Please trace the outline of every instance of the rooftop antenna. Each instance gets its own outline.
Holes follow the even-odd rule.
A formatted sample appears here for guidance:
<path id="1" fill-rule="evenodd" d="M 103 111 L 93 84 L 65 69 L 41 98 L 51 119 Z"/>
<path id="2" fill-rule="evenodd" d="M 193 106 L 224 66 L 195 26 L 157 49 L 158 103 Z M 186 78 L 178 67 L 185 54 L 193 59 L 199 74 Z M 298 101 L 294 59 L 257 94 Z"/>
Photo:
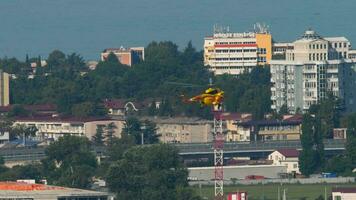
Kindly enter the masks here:
<path id="1" fill-rule="evenodd" d="M 264 23 L 263 23 L 258 22 L 254 24 L 254 31 L 257 33 L 269 33 L 269 26 Z"/>

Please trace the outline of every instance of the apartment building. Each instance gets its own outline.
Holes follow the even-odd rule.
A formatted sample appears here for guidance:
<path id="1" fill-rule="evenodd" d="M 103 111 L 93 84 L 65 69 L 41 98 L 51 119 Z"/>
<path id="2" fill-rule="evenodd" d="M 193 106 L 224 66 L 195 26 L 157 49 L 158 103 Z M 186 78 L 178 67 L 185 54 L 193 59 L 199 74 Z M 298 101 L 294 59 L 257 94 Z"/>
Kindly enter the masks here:
<path id="1" fill-rule="evenodd" d="M 343 100 L 344 104 L 346 110 L 352 112 L 356 111 L 356 96 L 354 90 L 356 86 L 356 60 L 349 59 L 349 54 L 351 46 L 349 41 L 344 37 L 322 37 L 312 30 L 307 30 L 301 38 L 292 43 L 293 47 L 285 50 L 285 59 L 271 61 L 271 81 L 272 85 L 271 90 L 272 109 L 278 111 L 283 105 L 287 106 L 290 112 L 294 113 L 298 110 L 307 110 L 312 105 L 317 103 L 331 93 L 335 96 Z"/>
<path id="2" fill-rule="evenodd" d="M 9 74 L 6 73 L 1 70 L 0 71 L 0 106 L 6 106 L 10 104 L 10 100 L 9 100 L 10 95 L 9 88 Z"/>
<path id="3" fill-rule="evenodd" d="M 114 123 L 116 127 L 114 135 L 121 138 L 121 133 L 124 126 L 124 120 L 115 120 L 108 118 L 100 118 L 92 117 L 84 118 L 68 117 L 46 116 L 32 116 L 30 117 L 17 117 L 14 123 L 14 126 L 18 125 L 33 126 L 37 128 L 36 136 L 40 139 L 48 139 L 48 138 L 56 140 L 60 137 L 66 135 L 85 136 L 91 139 L 95 135 L 97 127 L 100 126 L 104 127 L 111 123 Z"/>
<path id="4" fill-rule="evenodd" d="M 254 32 L 234 33 L 223 31 L 215 31 L 213 36 L 204 37 L 204 65 L 208 67 L 210 71 L 213 71 L 216 75 L 227 74 L 237 75 L 245 72 L 249 72 L 252 68 L 261 65 L 269 64 L 272 57 L 272 37 L 266 28 L 261 28 Z"/>
<path id="5" fill-rule="evenodd" d="M 106 60 L 110 53 L 112 53 L 117 56 L 118 59 L 120 63 L 125 65 L 132 66 L 132 65 L 144 60 L 145 56 L 144 51 L 144 47 L 135 47 L 127 48 L 121 47 L 119 48 L 109 48 L 104 50 L 101 54 L 101 61 L 102 61 Z"/>

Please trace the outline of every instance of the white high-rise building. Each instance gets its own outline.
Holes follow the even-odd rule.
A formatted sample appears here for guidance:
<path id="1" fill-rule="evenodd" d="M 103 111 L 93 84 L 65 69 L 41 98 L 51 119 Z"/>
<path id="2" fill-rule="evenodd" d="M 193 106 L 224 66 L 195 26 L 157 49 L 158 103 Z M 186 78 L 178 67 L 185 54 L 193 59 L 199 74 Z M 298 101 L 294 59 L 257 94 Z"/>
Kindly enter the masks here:
<path id="1" fill-rule="evenodd" d="M 286 50 L 284 60 L 271 60 L 271 81 L 272 85 L 271 90 L 272 109 L 279 111 L 283 104 L 287 106 L 290 112 L 296 112 L 299 108 L 301 111 L 309 109 L 312 104 L 316 104 L 330 93 L 343 100 L 344 105 L 347 111 L 356 111 L 356 76 L 356 60 L 349 59 L 349 51 L 351 48 L 350 42 L 344 37 L 321 37 L 311 30 L 307 30 L 302 37 L 294 42 L 292 48 Z"/>

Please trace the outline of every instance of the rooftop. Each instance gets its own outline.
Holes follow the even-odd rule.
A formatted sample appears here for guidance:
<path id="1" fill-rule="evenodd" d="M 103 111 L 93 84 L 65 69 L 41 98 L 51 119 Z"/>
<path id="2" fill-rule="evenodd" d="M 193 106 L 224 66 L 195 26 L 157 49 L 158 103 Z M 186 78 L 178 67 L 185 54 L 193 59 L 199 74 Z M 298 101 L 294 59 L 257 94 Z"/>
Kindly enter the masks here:
<path id="1" fill-rule="evenodd" d="M 102 192 L 98 192 L 73 188 L 62 187 L 56 186 L 52 186 L 40 184 L 35 184 L 19 182 L 0 182 L 0 194 L 1 198 L 21 198 L 46 199 L 48 200 L 53 199 L 57 199 L 57 197 L 70 196 L 85 197 L 89 197 L 93 196 L 98 197 L 103 197 L 104 200 L 109 195 Z"/>
<path id="2" fill-rule="evenodd" d="M 333 188 L 332 191 L 333 192 L 348 193 L 356 193 L 356 188 L 353 188 L 350 187 L 346 188 Z"/>
<path id="3" fill-rule="evenodd" d="M 40 115 L 32 115 L 34 116 L 22 117 L 15 117 L 16 121 L 23 122 L 51 122 L 78 123 L 82 123 L 94 121 L 101 121 L 112 120 L 111 118 L 107 117 L 78 117 L 70 116 L 66 117 L 62 116 Z"/>
<path id="4" fill-rule="evenodd" d="M 300 120 L 294 119 L 292 120 L 252 120 L 244 122 L 237 122 L 238 125 L 245 126 L 274 126 L 291 125 L 300 125 L 302 121 Z"/>
<path id="5" fill-rule="evenodd" d="M 277 151 L 286 157 L 298 157 L 299 155 L 299 151 L 295 149 L 278 149 Z"/>
<path id="6" fill-rule="evenodd" d="M 325 40 L 327 40 L 331 42 L 348 42 L 348 39 L 345 37 L 324 37 Z"/>

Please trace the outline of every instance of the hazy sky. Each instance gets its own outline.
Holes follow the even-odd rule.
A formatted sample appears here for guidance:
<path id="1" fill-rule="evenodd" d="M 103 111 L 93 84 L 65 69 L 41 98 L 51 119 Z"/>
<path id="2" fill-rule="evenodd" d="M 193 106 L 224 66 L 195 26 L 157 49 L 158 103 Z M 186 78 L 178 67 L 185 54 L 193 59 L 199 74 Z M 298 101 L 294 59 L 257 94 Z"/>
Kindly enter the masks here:
<path id="1" fill-rule="evenodd" d="M 68 54 L 74 52 L 80 53 L 86 59 L 99 59 L 99 55 L 102 50 L 109 47 L 132 46 L 145 46 L 151 41 L 170 40 L 183 47 L 190 39 L 198 49 L 202 49 L 203 37 L 212 33 L 213 24 L 229 25 L 232 31 L 246 31 L 252 28 L 254 23 L 261 22 L 268 24 L 275 39 L 284 41 L 293 40 L 300 36 L 306 28 L 313 27 L 319 34 L 327 36 L 347 36 L 352 42 L 356 42 L 356 27 L 353 22 L 356 17 L 354 9 L 356 5 L 355 0 L 259 0 L 226 0 L 222 1 L 210 0 L 133 0 L 127 1 L 117 0 L 0 0 L 0 57 L 13 56 L 24 59 L 27 52 L 31 56 L 41 56 L 45 57 L 54 49 L 59 49 Z"/>

